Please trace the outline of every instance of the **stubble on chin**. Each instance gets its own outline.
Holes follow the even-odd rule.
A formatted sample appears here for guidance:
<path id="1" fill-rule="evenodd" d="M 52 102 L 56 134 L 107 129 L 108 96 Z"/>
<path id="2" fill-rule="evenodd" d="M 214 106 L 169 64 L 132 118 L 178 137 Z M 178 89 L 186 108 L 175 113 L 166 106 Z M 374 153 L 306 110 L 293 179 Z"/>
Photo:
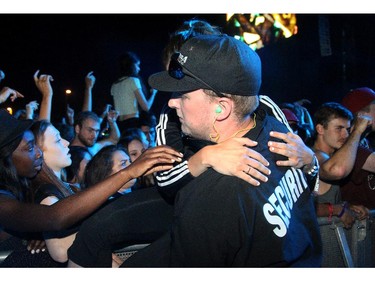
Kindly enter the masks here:
<path id="1" fill-rule="evenodd" d="M 87 147 L 91 147 L 95 144 L 95 140 L 94 142 L 89 142 L 85 139 L 80 138 L 81 143 L 82 143 Z"/>

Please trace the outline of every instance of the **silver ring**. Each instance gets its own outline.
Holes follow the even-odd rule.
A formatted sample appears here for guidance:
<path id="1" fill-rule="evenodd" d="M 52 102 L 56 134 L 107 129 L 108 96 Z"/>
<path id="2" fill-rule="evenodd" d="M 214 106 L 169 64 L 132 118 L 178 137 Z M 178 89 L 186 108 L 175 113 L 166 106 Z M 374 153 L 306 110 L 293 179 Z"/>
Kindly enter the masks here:
<path id="1" fill-rule="evenodd" d="M 250 165 L 249 168 L 247 172 L 248 175 L 251 169 Z"/>

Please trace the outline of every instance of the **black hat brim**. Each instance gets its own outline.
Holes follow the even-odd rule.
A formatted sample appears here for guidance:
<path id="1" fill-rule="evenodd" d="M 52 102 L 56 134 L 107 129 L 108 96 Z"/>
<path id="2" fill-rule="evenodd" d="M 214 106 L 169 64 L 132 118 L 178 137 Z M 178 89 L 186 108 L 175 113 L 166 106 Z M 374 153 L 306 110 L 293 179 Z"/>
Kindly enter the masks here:
<path id="1" fill-rule="evenodd" d="M 174 78 L 169 75 L 168 71 L 164 71 L 151 75 L 148 80 L 149 84 L 153 88 L 163 92 L 188 92 L 206 88 L 205 86 L 198 81 L 192 77 L 185 75 L 182 79 L 178 79 Z"/>
<path id="2" fill-rule="evenodd" d="M 18 120 L 13 117 L 6 112 L 5 110 L 1 110 L 2 122 L 6 123 L 2 125 L 2 130 L 4 130 L 0 138 L 0 149 L 11 144 L 14 141 L 24 134 L 24 132 L 30 128 L 34 122 L 33 120 Z"/>

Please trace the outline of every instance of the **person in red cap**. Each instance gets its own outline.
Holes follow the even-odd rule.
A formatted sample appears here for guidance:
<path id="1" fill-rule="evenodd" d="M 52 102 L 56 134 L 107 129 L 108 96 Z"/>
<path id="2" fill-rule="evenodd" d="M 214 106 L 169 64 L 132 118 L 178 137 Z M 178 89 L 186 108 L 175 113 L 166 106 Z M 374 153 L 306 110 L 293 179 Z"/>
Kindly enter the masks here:
<path id="1" fill-rule="evenodd" d="M 375 92 L 371 89 L 367 87 L 363 87 L 350 90 L 342 100 L 341 103 L 347 108 L 355 115 L 362 114 L 371 117 L 373 121 L 371 126 L 365 131 L 361 144 L 366 147 L 372 149 L 374 152 L 374 144 L 370 144 L 369 136 L 370 134 L 374 135 L 375 129 Z"/>

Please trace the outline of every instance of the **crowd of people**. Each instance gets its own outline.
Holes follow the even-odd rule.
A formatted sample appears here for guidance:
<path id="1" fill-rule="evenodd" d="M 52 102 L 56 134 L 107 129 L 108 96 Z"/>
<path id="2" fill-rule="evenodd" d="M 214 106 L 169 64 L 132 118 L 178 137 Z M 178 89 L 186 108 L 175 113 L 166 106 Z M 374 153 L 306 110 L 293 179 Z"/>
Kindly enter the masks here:
<path id="1" fill-rule="evenodd" d="M 369 210 L 375 209 L 375 154 L 374 150 L 375 114 L 375 92 L 366 86 L 349 91 L 340 102 L 325 102 L 311 115 L 305 106 L 311 102 L 305 99 L 288 103 L 278 103 L 260 92 L 261 80 L 261 62 L 256 52 L 239 40 L 221 33 L 220 29 L 204 21 L 194 19 L 186 22 L 172 34 L 163 54 L 166 69 L 148 78 L 149 93 L 140 76 L 140 60 L 134 52 L 126 52 L 120 59 L 119 75 L 111 86 L 113 105 L 104 105 L 102 112 L 97 113 L 92 110 L 95 75 L 90 71 L 85 77 L 85 88 L 82 109 L 78 114 L 67 104 L 65 117 L 59 122 L 52 123 L 53 76 L 36 71 L 34 75 L 35 86 L 41 94 L 41 100 L 28 103 L 25 109 L 12 115 L 3 108 L 0 112 L 0 250 L 11 250 L 10 254 L 0 265 L 6 267 L 320 267 L 322 262 L 322 243 L 317 217 L 340 218 L 345 228 L 352 228 L 354 221 L 369 218 Z M 116 251 L 131 244 L 150 244 L 124 261 L 118 258 Z M 3 87 L 0 93 L 0 104 L 8 100 L 12 102 L 26 96 L 9 87 Z M 150 110 L 156 95 L 172 95 L 158 117 Z M 6 77 L 0 70 L 0 81 Z"/>

